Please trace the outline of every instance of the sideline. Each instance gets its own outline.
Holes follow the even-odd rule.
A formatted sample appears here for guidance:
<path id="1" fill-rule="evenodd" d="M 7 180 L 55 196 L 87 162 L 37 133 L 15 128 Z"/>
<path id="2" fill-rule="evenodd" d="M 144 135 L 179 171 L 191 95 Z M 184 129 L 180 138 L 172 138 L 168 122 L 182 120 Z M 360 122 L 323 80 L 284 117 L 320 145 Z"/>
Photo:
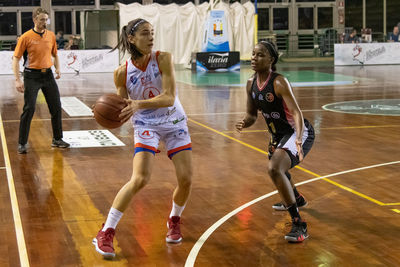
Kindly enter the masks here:
<path id="1" fill-rule="evenodd" d="M 4 159 L 9 191 L 12 210 L 17 241 L 18 248 L 20 261 L 20 265 L 24 267 L 29 267 L 29 260 L 27 252 L 25 240 L 23 230 L 22 223 L 19 211 L 19 207 L 15 187 L 11 167 L 7 145 L 3 124 L 2 117 L 0 113 L 0 133 Z"/>

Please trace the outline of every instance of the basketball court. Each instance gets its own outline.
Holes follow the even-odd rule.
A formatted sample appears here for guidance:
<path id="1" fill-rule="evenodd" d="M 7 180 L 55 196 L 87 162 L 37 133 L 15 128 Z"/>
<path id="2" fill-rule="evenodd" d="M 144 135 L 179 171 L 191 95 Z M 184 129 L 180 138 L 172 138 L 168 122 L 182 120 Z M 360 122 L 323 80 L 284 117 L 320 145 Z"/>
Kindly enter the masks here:
<path id="1" fill-rule="evenodd" d="M 1 225 L 0 266 L 395 266 L 400 265 L 398 244 L 400 237 L 400 199 L 399 194 L 400 148 L 400 102 L 398 80 L 399 66 L 333 67 L 333 62 L 317 62 L 293 63 L 283 62 L 278 64 L 278 71 L 286 75 L 293 84 L 296 97 L 305 117 L 312 123 L 316 131 L 316 140 L 310 153 L 300 165 L 290 172 L 299 189 L 309 202 L 308 206 L 302 209 L 302 217 L 308 222 L 310 238 L 301 244 L 288 244 L 283 237 L 290 229 L 288 212 L 276 212 L 270 207 L 280 199 L 267 173 L 267 160 L 266 149 L 269 138 L 263 118 L 260 115 L 255 125 L 239 134 L 234 129 L 235 122 L 244 116 L 246 100 L 244 84 L 251 73 L 249 66 L 242 66 L 240 73 L 220 73 L 197 75 L 188 70 L 178 69 L 176 73 L 179 96 L 189 118 L 188 123 L 193 145 L 194 171 L 192 195 L 183 214 L 183 242 L 177 245 L 165 244 L 166 222 L 171 206 L 171 198 L 176 181 L 173 165 L 168 158 L 164 147 L 160 146 L 161 153 L 156 155 L 155 166 L 150 183 L 135 196 L 117 228 L 114 244 L 117 255 L 112 261 L 103 259 L 95 250 L 91 242 L 106 217 L 116 193 L 130 177 L 133 152 L 133 130 L 129 122 L 119 128 L 107 131 L 85 112 L 102 94 L 114 92 L 113 74 L 64 74 L 58 83 L 63 101 L 63 128 L 66 136 L 80 140 L 80 145 L 64 150 L 51 148 L 51 128 L 50 117 L 44 97 L 39 95 L 36 112 L 31 127 L 28 154 L 21 155 L 17 153 L 19 119 L 24 97 L 15 90 L 13 76 L 2 76 L 0 131 L 1 139 L 0 177 L 2 182 L 0 193 Z M 69 114 L 64 110 L 71 105 Z"/>

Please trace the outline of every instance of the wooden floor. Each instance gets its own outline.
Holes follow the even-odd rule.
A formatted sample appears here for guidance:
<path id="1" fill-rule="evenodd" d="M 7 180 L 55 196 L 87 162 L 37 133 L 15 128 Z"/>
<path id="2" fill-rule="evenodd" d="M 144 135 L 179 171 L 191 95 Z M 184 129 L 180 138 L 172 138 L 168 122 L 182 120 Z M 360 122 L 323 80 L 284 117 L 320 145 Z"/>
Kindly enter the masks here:
<path id="1" fill-rule="evenodd" d="M 178 81 L 179 96 L 189 118 L 188 124 L 193 142 L 194 172 L 192 195 L 183 215 L 182 231 L 185 239 L 180 245 L 165 244 L 166 220 L 171 208 L 171 196 L 176 183 L 173 166 L 166 154 L 164 146 L 160 147 L 161 153 L 156 155 L 156 166 L 150 182 L 134 199 L 117 228 L 115 244 L 117 255 L 113 261 L 104 260 L 95 251 L 91 241 L 104 221 L 117 191 L 130 178 L 133 149 L 133 129 L 129 123 L 110 131 L 125 143 L 125 147 L 103 148 L 74 148 L 63 150 L 51 149 L 51 126 L 45 101 L 39 97 L 29 139 L 30 149 L 27 155 L 17 155 L 19 117 L 23 103 L 23 96 L 15 91 L 12 76 L 0 76 L 2 87 L 0 91 L 1 127 L 0 187 L 0 266 L 185 266 L 243 266 L 400 266 L 400 178 L 400 116 L 391 116 L 346 114 L 324 110 L 322 106 L 330 103 L 357 100 L 388 99 L 400 99 L 399 75 L 400 66 L 334 67 L 328 64 L 287 64 L 280 67 L 281 71 L 314 71 L 352 76 L 356 82 L 351 85 L 295 87 L 295 94 L 305 117 L 314 125 L 317 134 L 314 147 L 301 165 L 291 171 L 295 183 L 306 182 L 297 188 L 310 202 L 301 212 L 308 223 L 310 239 L 301 244 L 288 244 L 282 236 L 290 229 L 288 213 L 273 211 L 271 205 L 280 200 L 266 171 L 268 162 L 266 152 L 268 134 L 261 115 L 254 126 L 241 134 L 234 132 L 234 123 L 243 116 L 245 109 L 245 91 L 244 87 L 196 86 Z M 90 107 L 102 93 L 114 91 L 112 74 L 97 74 L 65 75 L 58 82 L 62 96 L 75 96 Z M 91 117 L 71 118 L 63 112 L 63 131 L 102 129 Z"/>

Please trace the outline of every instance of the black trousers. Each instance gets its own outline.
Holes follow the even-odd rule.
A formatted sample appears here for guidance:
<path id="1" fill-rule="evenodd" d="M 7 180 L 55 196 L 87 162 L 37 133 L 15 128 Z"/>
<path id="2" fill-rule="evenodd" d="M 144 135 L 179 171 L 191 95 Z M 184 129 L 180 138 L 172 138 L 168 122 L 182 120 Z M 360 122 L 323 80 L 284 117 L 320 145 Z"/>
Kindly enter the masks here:
<path id="1" fill-rule="evenodd" d="M 31 122 L 35 111 L 37 95 L 41 88 L 45 97 L 51 116 L 51 121 L 54 139 L 58 140 L 62 138 L 62 114 L 59 90 L 51 70 L 44 72 L 35 72 L 28 70 L 24 70 L 24 85 L 25 89 L 24 94 L 24 104 L 23 111 L 20 118 L 19 139 L 19 144 L 27 144 Z"/>

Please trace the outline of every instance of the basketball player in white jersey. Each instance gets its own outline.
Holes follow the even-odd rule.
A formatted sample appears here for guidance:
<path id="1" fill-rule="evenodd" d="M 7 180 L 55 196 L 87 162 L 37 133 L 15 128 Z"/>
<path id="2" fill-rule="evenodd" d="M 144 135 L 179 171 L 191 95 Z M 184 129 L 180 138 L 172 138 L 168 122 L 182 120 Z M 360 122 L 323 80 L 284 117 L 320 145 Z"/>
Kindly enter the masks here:
<path id="1" fill-rule="evenodd" d="M 123 27 L 118 45 L 114 49 L 120 48 L 123 52 L 128 51 L 131 57 L 126 63 L 115 70 L 114 79 L 118 94 L 126 100 L 127 107 L 123 109 L 120 116 L 122 121 L 126 121 L 131 118 L 134 129 L 135 153 L 133 160 L 133 172 L 130 180 L 120 190 L 115 198 L 105 223 L 93 240 L 96 250 L 105 257 L 114 257 L 113 239 L 117 225 L 133 196 L 149 182 L 154 162 L 154 156 L 160 141 L 164 141 L 170 158 L 175 166 L 178 185 L 174 191 L 173 196 L 172 209 L 167 222 L 168 230 L 166 238 L 166 242 L 179 243 L 183 239 L 180 230 L 180 219 L 191 190 L 192 162 L 191 139 L 188 131 L 186 115 L 177 96 L 173 62 L 170 54 L 166 52 L 156 52 L 152 51 L 154 40 L 153 36 L 154 32 L 151 24 L 143 19 L 135 19 Z"/>

